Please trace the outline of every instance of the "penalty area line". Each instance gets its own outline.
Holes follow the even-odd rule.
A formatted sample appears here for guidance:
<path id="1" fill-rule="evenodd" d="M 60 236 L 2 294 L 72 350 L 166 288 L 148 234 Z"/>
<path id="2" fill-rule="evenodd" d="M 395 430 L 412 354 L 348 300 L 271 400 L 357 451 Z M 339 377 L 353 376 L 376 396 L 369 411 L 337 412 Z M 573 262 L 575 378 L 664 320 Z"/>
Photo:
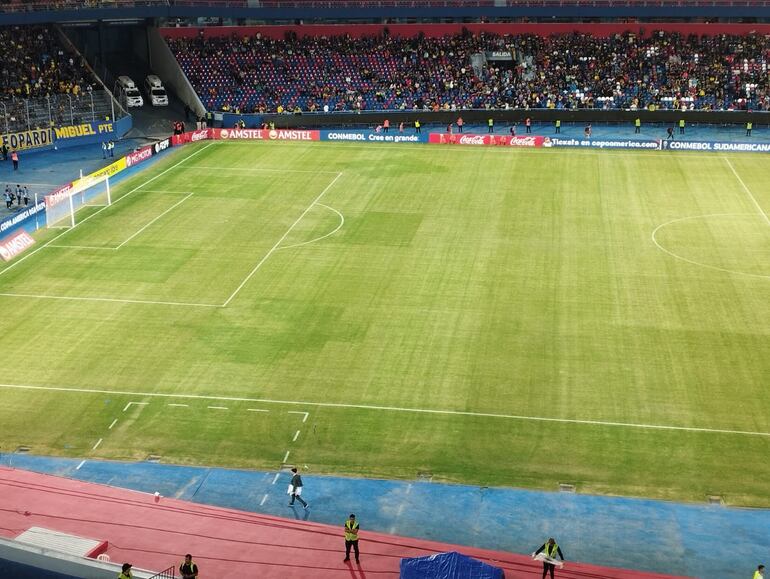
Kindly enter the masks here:
<path id="1" fill-rule="evenodd" d="M 152 177 L 115 200 L 111 205 L 105 206 L 85 218 L 73 227 L 66 229 L 38 248 L 28 253 L 0 271 L 0 276 L 4 274 L 11 269 L 50 245 L 58 239 L 70 232 L 107 208 L 111 207 L 148 184 L 154 181 L 170 171 L 180 166 L 186 161 L 202 152 L 215 143 L 210 143 L 188 155 L 173 165 Z"/>
<path id="2" fill-rule="evenodd" d="M 668 425 L 573 419 L 506 414 L 434 409 L 421 409 L 417 408 L 324 402 L 299 401 L 238 397 L 227 397 L 207 395 L 162 393 L 156 392 L 144 392 L 64 387 L 0 384 L 0 388 L 26 390 L 61 392 L 77 394 L 100 394 L 144 397 L 188 399 L 275 404 L 324 408 L 356 409 L 365 410 L 457 416 L 506 419 L 510 420 L 600 426 L 715 434 L 727 434 L 732 435 L 770 437 L 770 432 L 722 429 Z"/>

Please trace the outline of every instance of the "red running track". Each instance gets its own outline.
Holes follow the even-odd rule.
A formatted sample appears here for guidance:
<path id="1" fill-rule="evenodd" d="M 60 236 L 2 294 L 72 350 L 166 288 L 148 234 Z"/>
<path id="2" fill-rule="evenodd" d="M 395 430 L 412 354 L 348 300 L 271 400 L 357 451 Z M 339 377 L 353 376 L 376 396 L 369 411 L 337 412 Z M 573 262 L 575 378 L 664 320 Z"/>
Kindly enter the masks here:
<path id="1" fill-rule="evenodd" d="M 527 556 L 464 547 L 364 531 L 360 533 L 361 565 L 343 564 L 344 546 L 341 519 L 340 528 L 163 498 L 156 502 L 154 495 L 15 469 L 0 468 L 0 535 L 11 539 L 34 525 L 89 538 L 108 541 L 107 553 L 113 562 L 129 562 L 140 568 L 159 570 L 179 564 L 184 554 L 190 552 L 200 567 L 202 577 L 214 578 L 233 577 L 275 579 L 307 579 L 348 578 L 361 579 L 398 578 L 399 559 L 448 551 L 458 551 L 503 568 L 507 579 L 530 579 L 541 576 L 542 566 Z M 668 576 L 568 562 L 556 575 L 561 579 L 675 579 Z"/>

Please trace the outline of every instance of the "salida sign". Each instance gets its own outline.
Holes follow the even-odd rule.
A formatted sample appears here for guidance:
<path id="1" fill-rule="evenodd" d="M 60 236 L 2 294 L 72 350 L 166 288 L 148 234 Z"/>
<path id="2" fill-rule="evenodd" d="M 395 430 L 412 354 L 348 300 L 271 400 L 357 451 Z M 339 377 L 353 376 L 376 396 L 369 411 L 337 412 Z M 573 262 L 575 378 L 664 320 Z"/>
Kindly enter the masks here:
<path id="1" fill-rule="evenodd" d="M 211 129 L 213 139 L 230 140 L 281 140 L 304 141 L 316 141 L 320 140 L 320 130 L 274 129 L 269 130 L 261 129 Z"/>
<path id="2" fill-rule="evenodd" d="M 429 138 L 429 143 L 436 144 L 451 144 L 485 146 L 531 147 L 538 147 L 547 146 L 550 144 L 545 137 L 536 135 L 518 136 L 512 136 L 488 134 L 459 134 L 437 133 L 430 133 Z"/>

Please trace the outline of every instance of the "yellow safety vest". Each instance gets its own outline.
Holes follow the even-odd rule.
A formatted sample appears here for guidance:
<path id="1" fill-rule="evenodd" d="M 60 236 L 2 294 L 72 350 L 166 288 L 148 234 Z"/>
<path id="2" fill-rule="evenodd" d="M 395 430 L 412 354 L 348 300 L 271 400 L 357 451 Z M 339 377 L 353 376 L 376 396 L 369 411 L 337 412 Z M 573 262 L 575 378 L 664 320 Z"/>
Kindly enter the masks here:
<path id="1" fill-rule="evenodd" d="M 555 126 L 558 127 L 560 127 L 561 123 L 561 120 L 556 120 L 555 122 Z"/>
<path id="2" fill-rule="evenodd" d="M 635 125 L 636 127 L 640 127 L 641 123 L 641 121 L 638 117 L 636 120 L 635 118 Z"/>
<path id="3" fill-rule="evenodd" d="M 493 126 L 493 122 L 494 122 L 492 118 L 488 119 L 488 124 L 489 126 Z"/>
<path id="4" fill-rule="evenodd" d="M 748 122 L 746 126 L 747 130 L 751 130 L 753 126 L 753 124 L 752 122 Z"/>
<path id="5" fill-rule="evenodd" d="M 547 543 L 546 542 L 544 551 L 546 556 L 554 559 L 557 554 L 558 550 L 558 544 L 554 543 L 552 546 Z"/>
<path id="6" fill-rule="evenodd" d="M 349 518 L 345 523 L 345 541 L 353 541 L 358 540 L 358 531 L 359 525 L 358 521 L 354 521 L 351 525 L 351 521 Z"/>
<path id="7" fill-rule="evenodd" d="M 682 118 L 679 122 L 679 127 L 685 127 L 685 120 L 683 119 Z"/>

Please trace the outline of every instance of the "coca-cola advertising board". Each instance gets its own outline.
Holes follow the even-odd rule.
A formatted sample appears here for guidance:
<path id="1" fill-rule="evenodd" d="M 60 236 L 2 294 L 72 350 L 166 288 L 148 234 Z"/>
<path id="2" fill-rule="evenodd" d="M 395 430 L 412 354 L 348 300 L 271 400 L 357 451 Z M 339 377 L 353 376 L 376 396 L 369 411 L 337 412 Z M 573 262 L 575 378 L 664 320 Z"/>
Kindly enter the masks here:
<path id="1" fill-rule="evenodd" d="M 509 136 L 505 135 L 461 133 L 429 133 L 429 143 L 436 144 L 450 144 L 484 146 L 523 147 L 543 147 L 546 143 L 546 137 L 535 135 Z"/>
<path id="2" fill-rule="evenodd" d="M 209 139 L 209 129 L 202 129 L 172 136 L 172 144 L 175 146 L 187 143 L 199 141 Z"/>

